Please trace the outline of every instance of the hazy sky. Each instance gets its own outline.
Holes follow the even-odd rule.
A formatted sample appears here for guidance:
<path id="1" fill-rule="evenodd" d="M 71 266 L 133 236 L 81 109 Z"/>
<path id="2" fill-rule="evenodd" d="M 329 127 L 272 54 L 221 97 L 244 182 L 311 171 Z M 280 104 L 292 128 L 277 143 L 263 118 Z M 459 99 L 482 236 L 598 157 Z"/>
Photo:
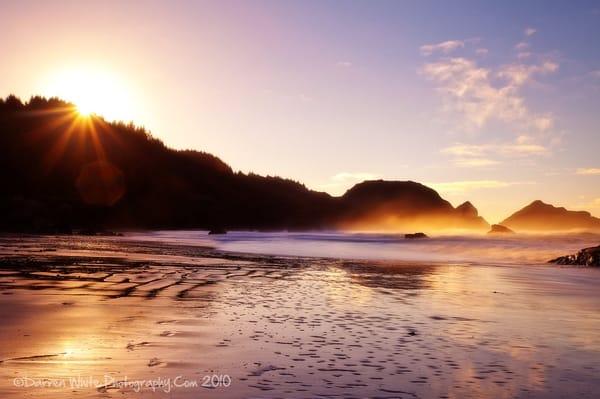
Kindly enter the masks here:
<path id="1" fill-rule="evenodd" d="M 285 176 L 305 183 L 308 187 L 339 194 L 358 181 L 368 178 L 413 180 L 429 184 L 455 205 L 469 198 L 489 222 L 496 222 L 536 198 L 600 216 L 600 2 L 577 1 L 475 2 L 374 1 L 245 1 L 146 1 L 0 2 L 0 96 L 13 93 L 26 98 L 33 94 L 66 96 L 89 83 L 89 92 L 95 92 L 100 113 L 136 120 L 171 147 L 203 150 L 219 156 L 237 170 Z"/>

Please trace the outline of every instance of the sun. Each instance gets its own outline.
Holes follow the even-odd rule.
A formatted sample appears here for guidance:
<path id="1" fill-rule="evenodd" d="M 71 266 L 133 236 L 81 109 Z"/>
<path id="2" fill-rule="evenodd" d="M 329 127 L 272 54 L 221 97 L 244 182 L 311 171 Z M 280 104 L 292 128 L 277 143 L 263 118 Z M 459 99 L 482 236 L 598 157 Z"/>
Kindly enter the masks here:
<path id="1" fill-rule="evenodd" d="M 78 112 L 81 116 L 89 116 L 93 114 L 101 116 L 109 120 L 136 121 L 135 103 L 132 99 L 132 94 L 123 80 L 116 75 L 107 71 L 84 68 L 79 68 L 60 71 L 52 76 L 49 80 L 48 89 L 44 91 L 47 95 L 61 98 L 75 104 Z"/>
<path id="2" fill-rule="evenodd" d="M 80 100 L 76 101 L 76 106 L 78 114 L 85 117 L 91 116 L 94 112 L 94 107 L 95 109 L 93 102 L 89 102 L 84 100 Z"/>

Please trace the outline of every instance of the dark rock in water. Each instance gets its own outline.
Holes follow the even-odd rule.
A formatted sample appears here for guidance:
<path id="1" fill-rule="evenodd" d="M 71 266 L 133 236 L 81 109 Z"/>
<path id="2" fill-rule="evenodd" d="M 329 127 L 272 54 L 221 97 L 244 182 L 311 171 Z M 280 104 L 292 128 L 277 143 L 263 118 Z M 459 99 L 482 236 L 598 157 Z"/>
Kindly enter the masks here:
<path id="1" fill-rule="evenodd" d="M 227 234 L 227 231 L 223 228 L 213 228 L 207 233 L 210 235 L 220 235 Z"/>
<path id="2" fill-rule="evenodd" d="M 419 233 L 407 234 L 404 235 L 405 239 L 419 239 L 428 238 L 428 237 L 425 233 L 421 232 L 417 232 Z"/>
<path id="3" fill-rule="evenodd" d="M 514 234 L 515 232 L 511 229 L 505 226 L 498 224 L 494 224 L 491 226 L 491 230 L 486 234 Z"/>
<path id="4" fill-rule="evenodd" d="M 600 246 L 595 246 L 597 247 L 592 247 L 583 249 L 573 255 L 562 256 L 552 260 L 548 263 L 553 263 L 561 265 L 572 265 L 593 266 L 600 267 Z"/>

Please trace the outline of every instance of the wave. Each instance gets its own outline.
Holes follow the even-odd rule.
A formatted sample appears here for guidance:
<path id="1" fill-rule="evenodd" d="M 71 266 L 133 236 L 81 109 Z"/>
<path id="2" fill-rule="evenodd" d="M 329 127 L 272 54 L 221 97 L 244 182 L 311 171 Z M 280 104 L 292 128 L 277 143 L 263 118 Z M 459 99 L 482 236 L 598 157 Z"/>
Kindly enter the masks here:
<path id="1" fill-rule="evenodd" d="M 223 251 L 273 255 L 313 257 L 431 262 L 455 262 L 509 264 L 534 264 L 545 263 L 550 259 L 573 252 L 588 246 L 598 245 L 600 236 L 594 234 L 520 235 L 500 236 L 466 235 L 438 236 L 419 240 L 406 240 L 402 234 L 352 233 L 334 231 L 324 232 L 258 232 L 236 231 L 217 236 L 209 236 L 206 231 L 190 230 L 127 233 L 127 237 L 139 240 L 147 240 L 184 245 L 211 246 Z"/>

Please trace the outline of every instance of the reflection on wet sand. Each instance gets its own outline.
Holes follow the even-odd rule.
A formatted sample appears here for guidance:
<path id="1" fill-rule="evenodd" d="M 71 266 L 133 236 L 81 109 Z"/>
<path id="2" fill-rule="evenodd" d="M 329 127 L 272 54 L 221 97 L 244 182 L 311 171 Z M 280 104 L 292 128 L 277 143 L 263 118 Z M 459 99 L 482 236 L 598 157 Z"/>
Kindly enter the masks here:
<path id="1" fill-rule="evenodd" d="M 0 317 L 0 398 L 90 397 L 95 398 L 125 397 L 144 398 L 258 397 L 523 398 L 595 397 L 600 391 L 600 295 L 597 290 L 600 277 L 599 270 L 529 266 L 525 268 L 450 264 L 410 264 L 228 254 L 201 247 L 135 242 L 117 238 L 8 237 L 0 240 Z M 21 387 L 21 382 L 33 385 L 40 380 L 67 382 L 62 385 Z M 196 386 L 174 386 L 177 378 L 181 381 L 198 382 Z M 153 381 L 154 386 L 137 387 L 132 381 Z M 80 378 L 81 383 L 71 387 L 69 378 Z"/>

